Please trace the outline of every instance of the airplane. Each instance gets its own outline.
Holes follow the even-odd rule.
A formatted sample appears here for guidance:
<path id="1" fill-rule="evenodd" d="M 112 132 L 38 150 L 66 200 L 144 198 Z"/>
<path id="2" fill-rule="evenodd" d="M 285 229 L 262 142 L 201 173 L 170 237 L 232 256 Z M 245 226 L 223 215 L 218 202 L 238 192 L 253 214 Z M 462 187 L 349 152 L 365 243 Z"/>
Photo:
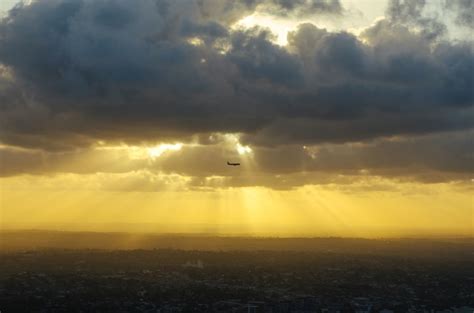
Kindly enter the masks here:
<path id="1" fill-rule="evenodd" d="M 240 163 L 232 163 L 227 161 L 227 165 L 232 166 L 240 166 Z"/>

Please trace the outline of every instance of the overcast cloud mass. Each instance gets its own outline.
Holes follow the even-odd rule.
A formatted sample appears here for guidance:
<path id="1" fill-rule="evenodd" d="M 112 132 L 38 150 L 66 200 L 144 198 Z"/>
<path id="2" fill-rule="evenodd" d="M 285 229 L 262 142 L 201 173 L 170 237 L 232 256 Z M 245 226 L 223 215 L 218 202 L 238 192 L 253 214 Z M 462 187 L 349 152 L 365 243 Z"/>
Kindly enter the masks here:
<path id="1" fill-rule="evenodd" d="M 472 0 L 436 2 L 443 15 L 431 14 L 429 0 L 391 1 L 384 16 L 357 34 L 349 31 L 332 32 L 305 22 L 288 34 L 288 45 L 278 46 L 270 29 L 234 27 L 236 22 L 255 12 L 291 19 L 329 17 L 335 20 L 349 18 L 351 13 L 337 0 L 37 0 L 16 5 L 0 22 L 0 175 L 67 173 L 121 173 L 140 171 L 190 177 L 191 185 L 212 187 L 214 178 L 223 186 L 259 185 L 276 188 L 289 188 L 301 185 L 333 182 L 336 174 L 355 175 L 369 174 L 427 182 L 448 181 L 470 182 L 474 171 L 474 117 L 473 100 L 474 52 L 472 35 L 454 40 L 449 33 L 456 31 L 469 34 L 473 29 Z M 134 157 L 113 147 L 151 145 L 162 142 L 184 144 L 181 149 L 152 159 Z M 227 160 L 240 158 L 233 146 L 251 147 L 254 180 L 239 176 L 223 165 Z"/>

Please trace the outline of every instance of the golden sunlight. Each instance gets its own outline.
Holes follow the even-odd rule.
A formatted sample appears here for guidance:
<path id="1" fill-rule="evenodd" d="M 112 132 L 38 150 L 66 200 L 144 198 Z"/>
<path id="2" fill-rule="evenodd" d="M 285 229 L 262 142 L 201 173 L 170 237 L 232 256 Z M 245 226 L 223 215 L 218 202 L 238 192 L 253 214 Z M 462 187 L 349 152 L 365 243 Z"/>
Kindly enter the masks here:
<path id="1" fill-rule="evenodd" d="M 276 36 L 274 43 L 284 47 L 287 43 L 287 33 L 295 29 L 298 23 L 294 21 L 286 19 L 276 18 L 276 17 L 258 13 L 253 14 L 245 17 L 233 25 L 234 29 L 248 29 L 257 26 L 267 28 Z"/>
<path id="2" fill-rule="evenodd" d="M 153 146 L 146 146 L 128 145 L 124 144 L 120 145 L 106 145 L 102 142 L 98 142 L 97 147 L 96 145 L 95 150 L 100 151 L 113 151 L 127 155 L 132 160 L 151 159 L 153 160 L 158 158 L 164 154 L 163 153 L 180 151 L 184 145 L 181 143 L 177 143 L 171 144 L 167 143 L 163 143 Z"/>
<path id="3" fill-rule="evenodd" d="M 33 176 L 21 176 L 0 179 L 2 194 L 2 206 L 9 209 L 3 212 L 1 228 L 64 229 L 65 225 L 76 230 L 200 233 L 212 231 L 222 235 L 307 236 L 395 237 L 406 236 L 429 236 L 438 235 L 453 236 L 472 235 L 473 216 L 472 211 L 472 197 L 465 191 L 464 187 L 445 183 L 428 185 L 367 178 L 366 182 L 354 182 L 345 186 L 339 185 L 310 185 L 288 190 L 276 190 L 260 187 L 224 188 L 200 189 L 190 177 L 173 174 L 154 175 L 146 172 L 134 172 L 125 174 L 56 175 L 51 177 Z M 224 181 L 224 177 L 208 177 L 213 180 Z M 375 188 L 382 182 L 385 186 Z"/>
<path id="4" fill-rule="evenodd" d="M 248 146 L 244 146 L 239 143 L 236 146 L 237 152 L 238 150 L 239 155 L 242 155 L 247 154 L 252 152 L 252 149 Z"/>
<path id="5" fill-rule="evenodd" d="M 180 151 L 184 144 L 178 143 L 175 144 L 161 144 L 157 146 L 148 148 L 147 149 L 148 154 L 150 158 L 154 159 L 159 157 L 164 153 L 168 151 Z"/>

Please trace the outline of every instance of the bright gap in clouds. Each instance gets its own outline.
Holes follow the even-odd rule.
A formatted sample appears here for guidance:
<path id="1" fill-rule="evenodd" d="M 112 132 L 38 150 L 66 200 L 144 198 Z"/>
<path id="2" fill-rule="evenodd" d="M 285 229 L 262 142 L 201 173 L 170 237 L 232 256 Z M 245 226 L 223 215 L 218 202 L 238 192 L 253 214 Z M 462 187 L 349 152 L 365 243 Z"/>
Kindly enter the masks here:
<path id="1" fill-rule="evenodd" d="M 239 154 L 240 155 L 242 155 L 247 154 L 252 152 L 252 149 L 248 146 L 244 146 L 239 143 L 238 143 L 236 147 Z"/>
<path id="2" fill-rule="evenodd" d="M 173 151 L 178 151 L 182 149 L 183 145 L 182 143 L 173 143 L 175 144 L 164 143 L 153 146 L 145 146 L 127 145 L 125 144 L 113 146 L 104 145 L 106 144 L 103 142 L 99 142 L 95 149 L 98 150 L 109 150 L 116 151 L 119 153 L 126 153 L 131 160 L 144 159 L 154 159 L 158 158 L 165 153 Z"/>
<path id="3" fill-rule="evenodd" d="M 272 16 L 259 13 L 253 13 L 253 14 L 245 17 L 234 24 L 233 29 L 249 29 L 255 27 L 268 28 L 276 38 L 272 41 L 279 46 L 286 46 L 288 43 L 288 34 L 291 32 L 296 31 L 300 24 L 309 23 L 321 28 L 336 32 L 341 31 L 345 31 L 353 34 L 357 36 L 367 27 L 368 27 L 377 21 L 384 18 L 383 14 L 371 20 L 364 20 L 364 22 L 356 22 L 354 18 L 348 18 L 343 22 L 337 23 L 333 20 L 321 18 L 296 19 L 292 19 Z"/>
<path id="4" fill-rule="evenodd" d="M 306 23 L 310 23 L 320 28 L 324 28 L 330 31 L 346 31 L 357 36 L 361 31 L 370 26 L 378 20 L 383 19 L 386 13 L 385 11 L 388 5 L 388 0 L 341 0 L 341 4 L 344 9 L 342 16 L 332 16 L 321 14 L 310 15 L 303 17 L 277 16 L 257 11 L 252 14 L 247 16 L 236 22 L 233 26 L 234 29 L 247 29 L 258 26 L 259 27 L 268 28 L 275 36 L 274 43 L 284 47 L 288 44 L 287 36 L 289 32 L 295 31 L 300 24 Z"/>
<path id="5" fill-rule="evenodd" d="M 234 26 L 234 28 L 239 28 L 248 29 L 257 26 L 270 29 L 271 31 L 276 37 L 275 43 L 281 46 L 285 46 L 287 43 L 287 36 L 288 32 L 293 31 L 300 22 L 297 22 L 286 19 L 277 18 L 273 16 L 265 15 L 257 13 L 253 14 L 245 17 L 237 22 Z"/>
<path id="6" fill-rule="evenodd" d="M 178 143 L 174 144 L 161 144 L 157 146 L 153 147 L 147 149 L 149 157 L 153 159 L 160 157 L 162 154 L 168 151 L 180 151 L 183 145 L 184 144 Z"/>
<path id="7" fill-rule="evenodd" d="M 242 145 L 240 142 L 240 136 L 237 134 L 223 134 L 225 146 L 226 144 L 228 148 L 235 147 L 235 149 L 238 153 L 239 155 L 243 155 L 252 153 L 252 150 L 250 146 L 246 145 Z"/>

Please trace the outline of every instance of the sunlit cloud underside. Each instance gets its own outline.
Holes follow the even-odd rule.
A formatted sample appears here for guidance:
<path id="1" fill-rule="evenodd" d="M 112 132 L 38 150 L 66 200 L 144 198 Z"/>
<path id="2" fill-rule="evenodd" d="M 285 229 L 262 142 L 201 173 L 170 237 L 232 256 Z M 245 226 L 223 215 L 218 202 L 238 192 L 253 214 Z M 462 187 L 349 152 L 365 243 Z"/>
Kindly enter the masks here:
<path id="1" fill-rule="evenodd" d="M 204 173 L 191 167 L 187 173 L 170 171 L 160 165 L 188 153 L 193 154 L 192 149 L 203 148 L 198 144 L 169 143 L 143 146 L 107 146 L 99 142 L 94 149 L 95 153 L 87 153 L 73 165 L 68 161 L 63 169 L 45 166 L 45 172 L 56 170 L 54 174 L 23 174 L 0 179 L 2 194 L 2 229 L 40 229 L 106 231 L 121 231 L 163 233 L 274 236 L 325 236 L 382 237 L 471 236 L 473 224 L 471 186 L 458 182 L 442 182 L 426 184 L 404 178 L 384 178 L 363 170 L 345 173 L 301 173 L 295 178 L 294 173 L 272 174 L 257 166 L 253 149 L 241 144 L 236 135 L 225 135 L 217 150 L 222 154 L 208 159 L 197 157 L 195 162 L 217 163 L 217 169 Z M 241 168 L 228 168 L 223 155 L 242 163 Z M 84 173 L 65 173 L 76 168 L 85 170 L 83 163 L 92 167 Z M 314 160 L 314 150 L 303 146 L 302 150 Z M 201 164 L 205 172 L 206 164 Z"/>

